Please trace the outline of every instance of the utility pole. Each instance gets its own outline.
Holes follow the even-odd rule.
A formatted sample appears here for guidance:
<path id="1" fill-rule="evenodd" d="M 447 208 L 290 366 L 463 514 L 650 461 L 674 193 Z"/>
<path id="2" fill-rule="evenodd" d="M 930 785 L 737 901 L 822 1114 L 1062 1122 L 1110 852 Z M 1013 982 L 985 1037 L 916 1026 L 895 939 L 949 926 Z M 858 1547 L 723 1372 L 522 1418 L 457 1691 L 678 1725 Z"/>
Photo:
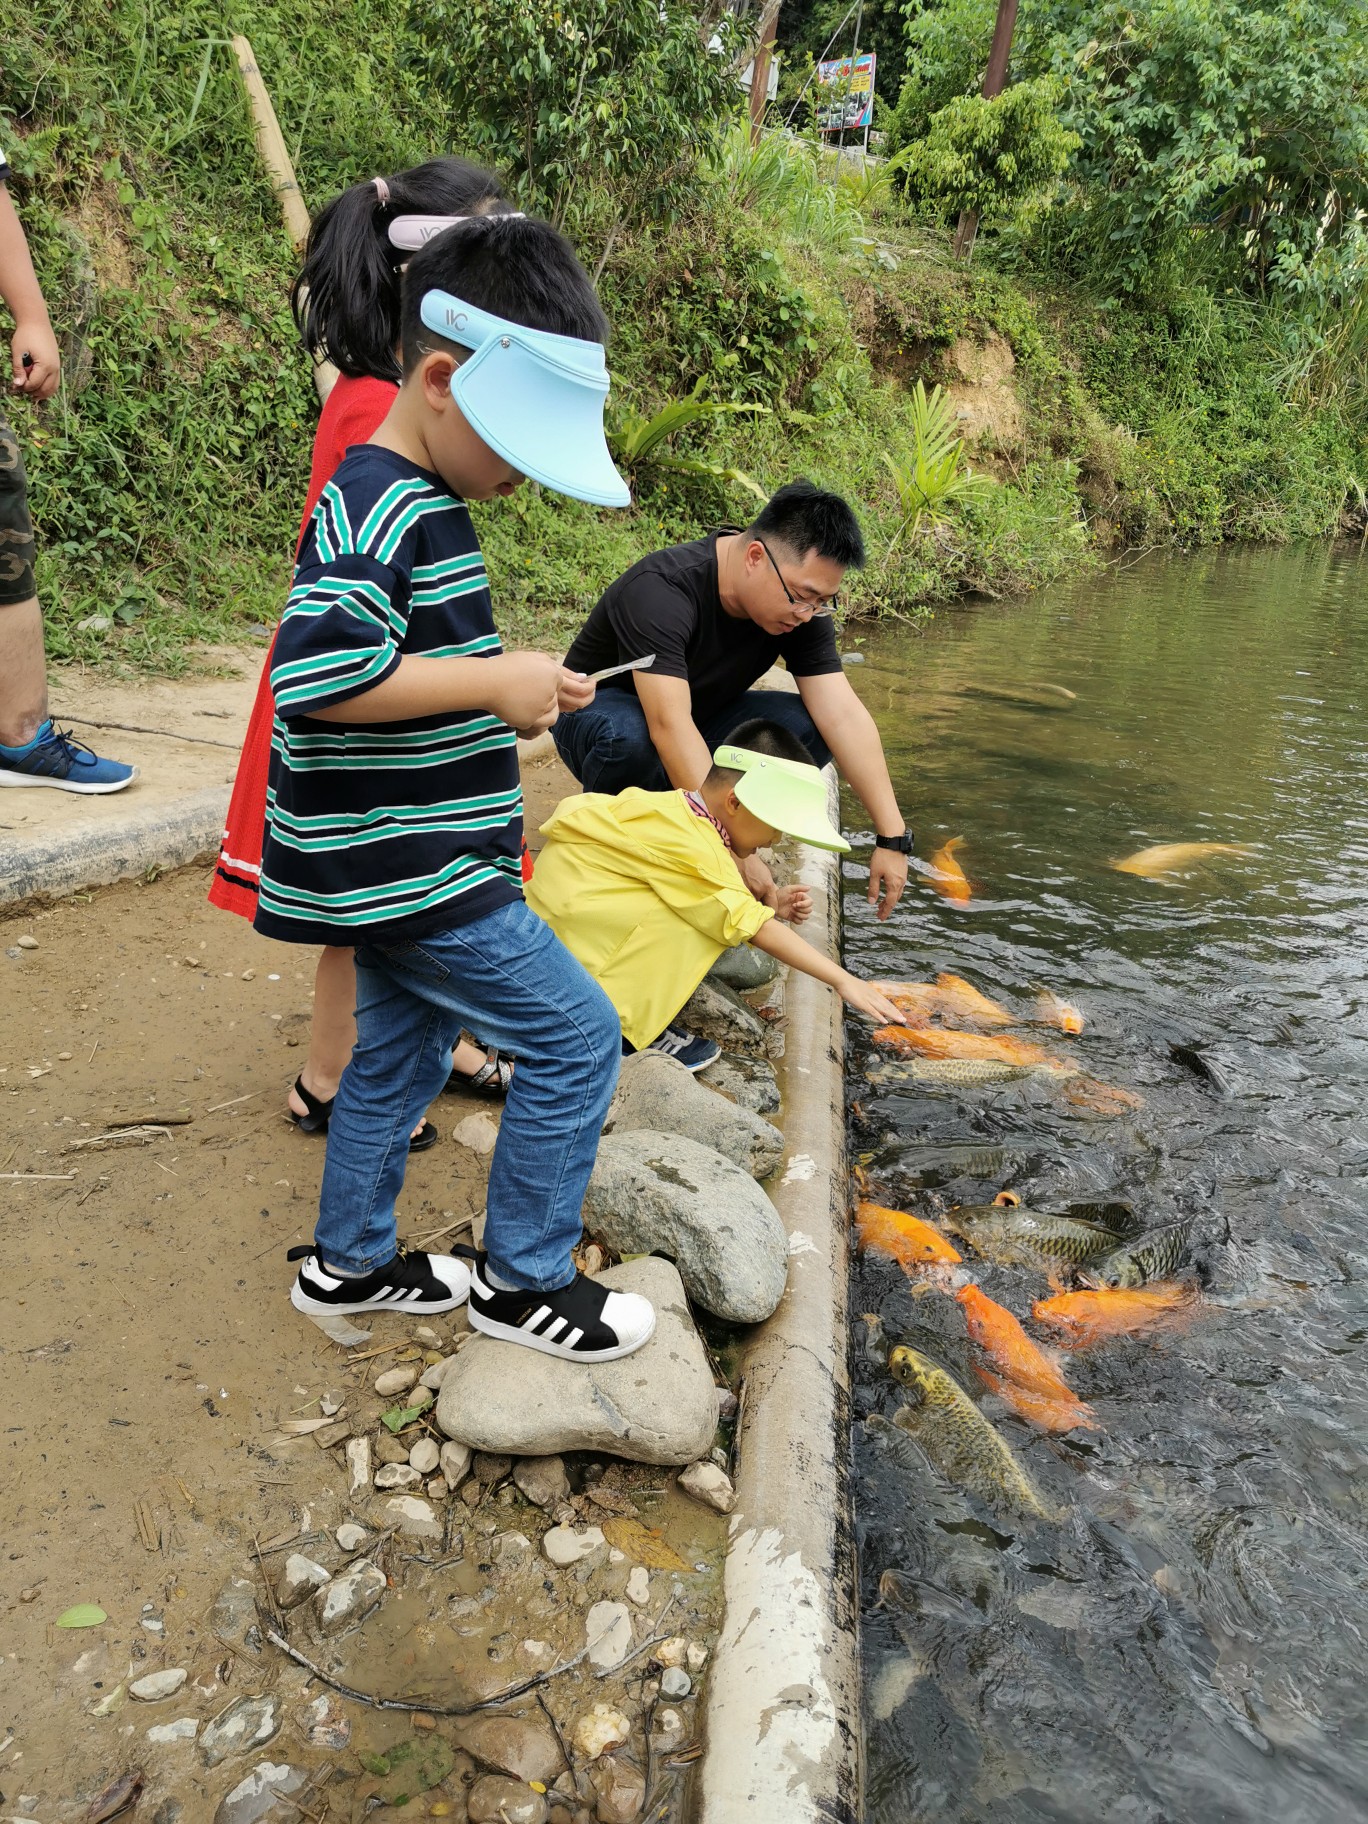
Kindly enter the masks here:
<path id="1" fill-rule="evenodd" d="M 994 32 L 981 93 L 984 99 L 991 99 L 1000 94 L 1006 85 L 1007 71 L 1019 0 L 999 0 Z M 956 258 L 968 259 L 975 241 L 979 218 L 975 211 L 962 211 L 957 224 L 953 244 L 953 253 Z"/>
<path id="2" fill-rule="evenodd" d="M 758 39 L 752 64 L 749 104 L 751 145 L 757 145 L 761 135 L 767 103 L 769 74 L 780 9 L 780 0 L 765 0 Z"/>

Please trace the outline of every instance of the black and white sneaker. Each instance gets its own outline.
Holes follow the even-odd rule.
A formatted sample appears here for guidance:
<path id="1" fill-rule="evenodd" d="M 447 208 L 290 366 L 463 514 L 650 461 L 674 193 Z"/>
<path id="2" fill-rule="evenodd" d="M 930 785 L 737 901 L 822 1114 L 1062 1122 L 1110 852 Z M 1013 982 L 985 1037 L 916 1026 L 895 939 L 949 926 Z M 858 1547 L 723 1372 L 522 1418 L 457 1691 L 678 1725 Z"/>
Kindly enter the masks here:
<path id="1" fill-rule="evenodd" d="M 699 1072 L 715 1062 L 721 1056 L 721 1048 L 715 1042 L 692 1035 L 677 1027 L 670 1026 L 645 1049 L 654 1050 L 680 1063 L 691 1073 Z"/>
<path id="2" fill-rule="evenodd" d="M 450 1310 L 466 1302 L 472 1279 L 465 1263 L 450 1256 L 399 1250 L 392 1261 L 361 1278 L 342 1277 L 326 1272 L 313 1245 L 289 1249 L 287 1259 L 303 1261 L 289 1298 L 296 1309 L 310 1316 L 351 1315 L 387 1309 L 436 1313 Z"/>
<path id="3" fill-rule="evenodd" d="M 636 1294 L 617 1292 L 579 1273 L 567 1287 L 551 1292 L 498 1290 L 488 1282 L 486 1253 L 463 1247 L 460 1251 L 474 1262 L 470 1277 L 469 1319 L 473 1330 L 569 1361 L 598 1362 L 625 1357 L 641 1347 L 653 1333 L 657 1316 L 650 1301 Z"/>

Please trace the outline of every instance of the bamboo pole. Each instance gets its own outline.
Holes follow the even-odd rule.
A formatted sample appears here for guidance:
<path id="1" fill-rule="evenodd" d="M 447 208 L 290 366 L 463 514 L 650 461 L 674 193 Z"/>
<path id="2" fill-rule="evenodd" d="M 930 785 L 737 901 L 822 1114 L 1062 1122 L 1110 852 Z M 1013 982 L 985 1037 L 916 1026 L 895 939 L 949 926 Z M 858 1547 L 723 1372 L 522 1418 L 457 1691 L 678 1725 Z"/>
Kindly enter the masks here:
<path id="1" fill-rule="evenodd" d="M 302 253 L 311 227 L 311 216 L 300 189 L 270 97 L 247 37 L 235 34 L 231 41 L 251 111 L 258 154 L 266 171 L 296 253 Z M 326 399 L 338 377 L 338 370 L 327 361 L 314 363 L 314 380 L 321 404 Z"/>
<path id="2" fill-rule="evenodd" d="M 1005 88 L 1010 52 L 1018 8 L 1018 0 L 999 0 L 994 32 L 981 93 L 984 99 L 994 99 Z M 972 252 L 979 222 L 978 212 L 964 210 L 959 216 L 952 246 L 953 257 L 968 260 Z"/>

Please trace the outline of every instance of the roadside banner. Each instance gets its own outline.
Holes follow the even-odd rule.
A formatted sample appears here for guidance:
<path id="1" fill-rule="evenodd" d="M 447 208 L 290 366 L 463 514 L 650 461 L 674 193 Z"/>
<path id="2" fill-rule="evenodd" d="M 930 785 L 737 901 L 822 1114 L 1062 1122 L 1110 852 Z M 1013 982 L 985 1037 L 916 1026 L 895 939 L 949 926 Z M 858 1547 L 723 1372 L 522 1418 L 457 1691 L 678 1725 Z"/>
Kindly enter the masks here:
<path id="1" fill-rule="evenodd" d="M 818 63 L 816 68 L 817 94 L 815 108 L 818 124 L 825 133 L 867 131 L 872 121 L 876 54 L 870 51 L 854 59 L 846 58 Z"/>

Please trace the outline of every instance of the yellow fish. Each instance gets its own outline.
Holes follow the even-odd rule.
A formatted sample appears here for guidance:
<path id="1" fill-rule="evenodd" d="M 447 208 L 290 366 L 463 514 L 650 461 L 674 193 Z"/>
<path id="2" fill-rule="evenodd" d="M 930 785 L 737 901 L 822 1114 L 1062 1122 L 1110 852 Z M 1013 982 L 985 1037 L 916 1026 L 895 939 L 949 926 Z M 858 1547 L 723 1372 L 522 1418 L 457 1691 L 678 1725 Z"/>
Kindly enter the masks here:
<path id="1" fill-rule="evenodd" d="M 1256 851 L 1247 845 L 1211 842 L 1190 842 L 1150 846 L 1112 864 L 1114 870 L 1149 879 L 1187 871 L 1214 855 L 1252 856 Z"/>
<path id="2" fill-rule="evenodd" d="M 956 837 L 950 839 L 930 857 L 931 872 L 927 877 L 934 890 L 946 898 L 961 903 L 971 900 L 972 891 L 969 881 L 955 858 L 955 851 L 963 846 L 964 837 Z"/>

